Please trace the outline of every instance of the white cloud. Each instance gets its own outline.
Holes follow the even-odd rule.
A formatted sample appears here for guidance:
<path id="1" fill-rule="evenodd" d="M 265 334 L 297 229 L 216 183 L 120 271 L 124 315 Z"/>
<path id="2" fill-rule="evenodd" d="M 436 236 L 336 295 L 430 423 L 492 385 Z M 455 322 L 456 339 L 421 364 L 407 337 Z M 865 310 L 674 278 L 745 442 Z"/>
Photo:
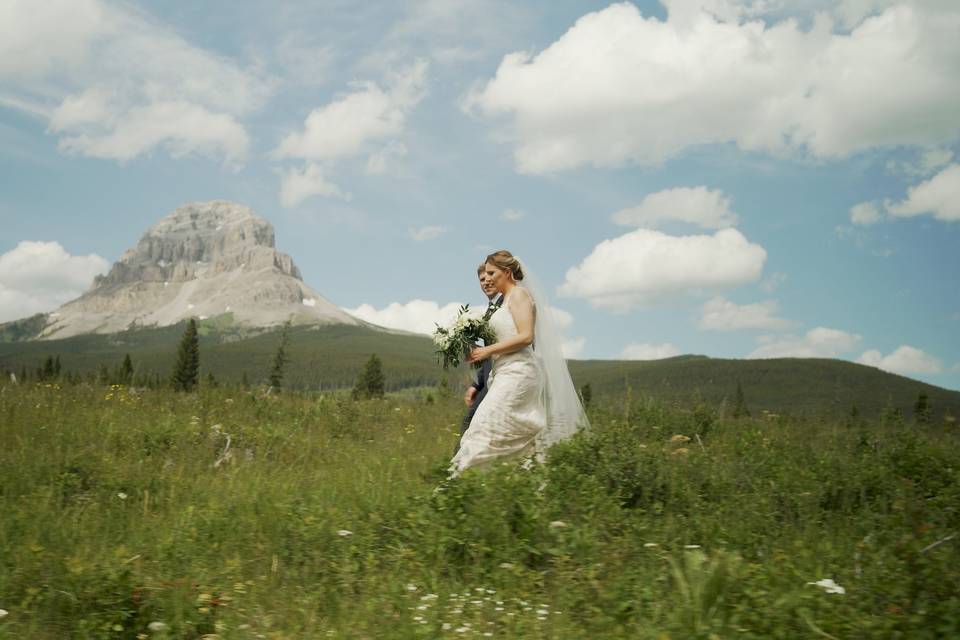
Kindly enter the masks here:
<path id="1" fill-rule="evenodd" d="M 903 161 L 891 160 L 887 163 L 887 167 L 890 171 L 916 177 L 925 177 L 930 175 L 942 167 L 950 163 L 954 156 L 953 152 L 948 149 L 933 148 L 924 150 L 920 154 L 914 161 Z"/>
<path id="2" fill-rule="evenodd" d="M 883 356 L 879 350 L 869 350 L 865 352 L 858 358 L 857 362 L 899 374 L 937 374 L 943 372 L 943 366 L 941 361 L 919 349 L 908 345 L 902 345 L 887 356 Z"/>
<path id="3" fill-rule="evenodd" d="M 730 210 L 731 199 L 723 195 L 722 191 L 707 189 L 704 185 L 691 188 L 687 187 L 668 189 L 647 195 L 640 205 L 618 211 L 612 216 L 615 222 L 622 225 L 644 227 L 655 227 L 659 222 L 673 220 L 696 224 L 702 228 L 715 229 L 733 226 L 737 223 L 737 215 Z"/>
<path id="4" fill-rule="evenodd" d="M 762 291 L 769 294 L 774 291 L 788 279 L 787 275 L 781 272 L 774 272 L 762 281 L 759 286 Z"/>
<path id="5" fill-rule="evenodd" d="M 174 158 L 193 154 L 223 157 L 228 164 L 237 166 L 246 155 L 250 140 L 244 128 L 232 115 L 212 112 L 201 106 L 186 102 L 155 102 L 148 105 L 129 109 L 122 116 L 112 119 L 109 129 L 99 134 L 83 133 L 62 137 L 58 145 L 61 150 L 99 158 L 127 161 L 162 145 Z M 50 127 L 51 131 L 64 132 L 77 129 L 103 117 L 96 111 L 98 105 L 87 105 L 78 109 L 73 106 L 68 107 L 69 115 L 63 115 L 66 102 L 54 113 Z"/>
<path id="6" fill-rule="evenodd" d="M 954 82 L 960 67 L 960 14 L 953 3 L 903 3 L 860 20 L 850 32 L 836 29 L 827 13 L 818 13 L 808 29 L 794 18 L 766 24 L 758 20 L 743 22 L 742 2 L 701 2 L 668 1 L 669 19 L 645 18 L 632 3 L 619 3 L 581 17 L 563 36 L 539 53 L 518 52 L 505 55 L 493 79 L 476 87 L 462 102 L 467 111 L 489 117 L 505 116 L 518 170 L 525 173 L 546 173 L 583 166 L 614 167 L 632 163 L 655 166 L 693 146 L 734 142 L 744 150 L 808 153 L 821 158 L 837 158 L 875 147 L 941 144 L 960 135 L 960 84 Z"/>
<path id="7" fill-rule="evenodd" d="M 342 95 L 328 104 L 313 110 L 306 119 L 303 132 L 288 134 L 273 153 L 275 159 L 293 158 L 330 161 L 367 153 L 373 143 L 390 140 L 402 134 L 408 114 L 425 95 L 427 63 L 421 60 L 393 76 L 385 90 L 373 82 L 355 83 L 353 91 Z"/>
<path id="8" fill-rule="evenodd" d="M 863 202 L 853 206 L 850 210 L 850 219 L 853 224 L 866 226 L 880 221 L 881 217 L 881 211 L 875 202 Z"/>
<path id="9" fill-rule="evenodd" d="M 573 359 L 579 357 L 582 353 L 585 346 L 586 339 L 583 337 L 579 337 L 575 338 L 564 340 L 564 341 L 561 347 L 562 355 L 567 359 Z"/>
<path id="10" fill-rule="evenodd" d="M 453 321 L 457 316 L 461 303 L 454 302 L 441 306 L 437 302 L 417 299 L 406 303 L 391 303 L 382 309 L 378 309 L 368 304 L 362 304 L 354 309 L 344 309 L 349 313 L 356 317 L 371 323 L 390 328 L 425 334 L 433 334 L 437 324 L 444 326 Z"/>
<path id="11" fill-rule="evenodd" d="M 724 331 L 732 331 L 746 329 L 756 329 L 779 330 L 789 327 L 791 323 L 787 320 L 777 317 L 778 307 L 776 301 L 769 301 L 758 303 L 739 305 L 719 296 L 706 302 L 701 309 L 701 315 L 698 325 L 700 329 Z"/>
<path id="12" fill-rule="evenodd" d="M 897 203 L 887 203 L 887 210 L 891 216 L 908 217 L 926 214 L 931 214 L 937 219 L 945 221 L 960 221 L 960 164 L 951 164 L 930 179 L 910 188 L 904 201 Z"/>
<path id="13" fill-rule="evenodd" d="M 549 310 L 552 321 L 561 335 L 562 342 L 561 349 L 564 357 L 569 359 L 578 357 L 583 351 L 586 341 L 585 337 L 568 337 L 568 331 L 574 323 L 574 319 L 571 313 L 556 307 L 550 306 Z"/>
<path id="14" fill-rule="evenodd" d="M 522 211 L 514 209 L 506 209 L 499 215 L 499 219 L 503 221 L 510 222 L 516 222 L 521 220 L 525 218 L 526 213 Z"/>
<path id="15" fill-rule="evenodd" d="M 562 296 L 586 298 L 595 306 L 621 311 L 662 298 L 687 292 L 732 287 L 756 280 L 760 277 L 767 252 L 759 245 L 751 243 L 736 229 L 721 229 L 713 235 L 671 236 L 652 230 L 640 229 L 610 240 L 603 241 L 578 265 L 568 270 L 565 281 L 559 289 Z"/>
<path id="16" fill-rule="evenodd" d="M 399 61 L 425 55 L 435 64 L 455 69 L 465 63 L 480 60 L 508 49 L 510 43 L 527 36 L 536 19 L 535 12 L 525 4 L 506 0 L 418 0 L 414 2 L 395 3 L 400 12 L 398 19 L 392 20 L 390 28 L 379 40 L 376 47 L 356 63 L 359 69 L 366 70 L 379 70 L 393 67 Z"/>
<path id="17" fill-rule="evenodd" d="M 340 187 L 326 178 L 322 167 L 314 163 L 310 163 L 301 170 L 294 168 L 281 172 L 281 186 L 280 199 L 283 206 L 289 208 L 296 207 L 309 197 L 316 195 L 339 198 L 348 201 L 352 199 L 352 194 L 342 191 Z"/>
<path id="18" fill-rule="evenodd" d="M 0 322 L 23 318 L 36 313 L 49 311 L 81 295 L 91 284 L 95 276 L 107 271 L 109 264 L 105 259 L 95 254 L 83 256 L 71 256 L 58 242 L 42 242 L 22 241 L 13 249 L 0 256 Z"/>
<path id="19" fill-rule="evenodd" d="M 657 360 L 676 356 L 680 355 L 680 351 L 673 345 L 669 343 L 656 344 L 648 343 L 631 343 L 626 346 L 620 354 L 619 359 L 630 360 Z"/>
<path id="20" fill-rule="evenodd" d="M 259 109 L 272 92 L 272 79 L 244 69 L 233 62 L 196 46 L 143 12 L 127 5 L 90 0 L 35 2 L 13 0 L 0 6 L 0 75 L 9 95 L 6 104 L 45 105 L 31 112 L 50 112 L 50 132 L 61 135 L 61 149 L 80 154 L 123 161 L 161 148 L 175 156 L 194 154 L 223 157 L 227 164 L 238 166 L 248 153 L 249 138 L 238 118 Z"/>
<path id="21" fill-rule="evenodd" d="M 823 327 L 818 327 L 809 331 L 803 336 L 790 335 L 780 336 L 762 336 L 757 339 L 758 347 L 746 357 L 749 358 L 778 358 L 789 357 L 812 358 L 835 358 L 851 351 L 861 342 L 861 336 L 835 329 Z"/>
<path id="22" fill-rule="evenodd" d="M 399 162 L 398 161 L 407 155 L 407 148 L 403 143 L 396 141 L 391 141 L 382 148 L 370 154 L 367 161 L 366 170 L 368 174 L 376 175 L 386 173 Z"/>
<path id="23" fill-rule="evenodd" d="M 420 242 L 435 239 L 448 232 L 448 228 L 444 226 L 429 225 L 418 228 L 412 228 L 408 230 L 408 236 L 415 241 Z"/>

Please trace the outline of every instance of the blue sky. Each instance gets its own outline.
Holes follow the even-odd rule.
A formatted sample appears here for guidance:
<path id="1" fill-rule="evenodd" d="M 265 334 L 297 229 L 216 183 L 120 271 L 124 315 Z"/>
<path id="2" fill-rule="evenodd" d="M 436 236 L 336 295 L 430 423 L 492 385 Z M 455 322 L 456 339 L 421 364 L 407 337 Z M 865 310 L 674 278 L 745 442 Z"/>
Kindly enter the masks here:
<path id="1" fill-rule="evenodd" d="M 247 204 L 276 227 L 277 248 L 293 256 L 308 283 L 340 306 L 381 324 L 422 331 L 461 302 L 481 302 L 473 268 L 488 251 L 506 247 L 529 263 L 554 294 L 573 357 L 650 359 L 690 352 L 721 357 L 830 357 L 856 361 L 960 390 L 960 144 L 960 10 L 952 0 L 875 0 L 801 1 L 673 0 L 628 3 L 476 1 L 227 3 L 4 0 L 0 13 L 0 322 L 48 310 L 78 295 L 157 220 L 186 201 L 225 199 Z"/>

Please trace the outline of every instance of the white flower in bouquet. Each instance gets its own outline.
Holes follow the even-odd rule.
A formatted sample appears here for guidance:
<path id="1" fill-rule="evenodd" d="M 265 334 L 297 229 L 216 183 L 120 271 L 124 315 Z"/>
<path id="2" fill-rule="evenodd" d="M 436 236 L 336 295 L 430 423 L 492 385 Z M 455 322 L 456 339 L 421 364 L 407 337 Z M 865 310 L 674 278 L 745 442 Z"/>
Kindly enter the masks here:
<path id="1" fill-rule="evenodd" d="M 475 345 L 482 342 L 485 346 L 496 342 L 496 335 L 486 318 L 473 316 L 467 304 L 460 308 L 457 319 L 448 327 L 442 327 L 438 325 L 433 337 L 434 342 L 437 347 L 438 359 L 444 368 L 457 367 Z M 474 367 L 479 367 L 480 363 L 474 363 Z"/>

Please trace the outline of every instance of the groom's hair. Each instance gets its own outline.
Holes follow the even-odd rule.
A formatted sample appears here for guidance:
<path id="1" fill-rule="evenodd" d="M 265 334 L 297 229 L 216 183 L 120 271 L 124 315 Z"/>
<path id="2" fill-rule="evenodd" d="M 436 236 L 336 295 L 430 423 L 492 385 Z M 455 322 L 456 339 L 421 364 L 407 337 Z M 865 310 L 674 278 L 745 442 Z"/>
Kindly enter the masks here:
<path id="1" fill-rule="evenodd" d="M 484 272 L 486 267 L 486 262 L 483 262 L 478 265 L 477 270 L 477 274 L 478 276 Z"/>

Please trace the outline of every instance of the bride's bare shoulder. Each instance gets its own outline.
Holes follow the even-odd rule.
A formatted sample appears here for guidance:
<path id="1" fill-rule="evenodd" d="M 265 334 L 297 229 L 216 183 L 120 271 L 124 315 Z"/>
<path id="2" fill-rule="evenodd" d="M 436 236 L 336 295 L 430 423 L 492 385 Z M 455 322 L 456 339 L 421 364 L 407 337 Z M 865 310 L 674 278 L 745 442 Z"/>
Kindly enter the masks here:
<path id="1" fill-rule="evenodd" d="M 529 291 L 523 287 L 517 286 L 509 293 L 509 302 L 511 305 L 515 303 L 526 304 L 532 306 L 534 305 L 533 299 Z"/>

